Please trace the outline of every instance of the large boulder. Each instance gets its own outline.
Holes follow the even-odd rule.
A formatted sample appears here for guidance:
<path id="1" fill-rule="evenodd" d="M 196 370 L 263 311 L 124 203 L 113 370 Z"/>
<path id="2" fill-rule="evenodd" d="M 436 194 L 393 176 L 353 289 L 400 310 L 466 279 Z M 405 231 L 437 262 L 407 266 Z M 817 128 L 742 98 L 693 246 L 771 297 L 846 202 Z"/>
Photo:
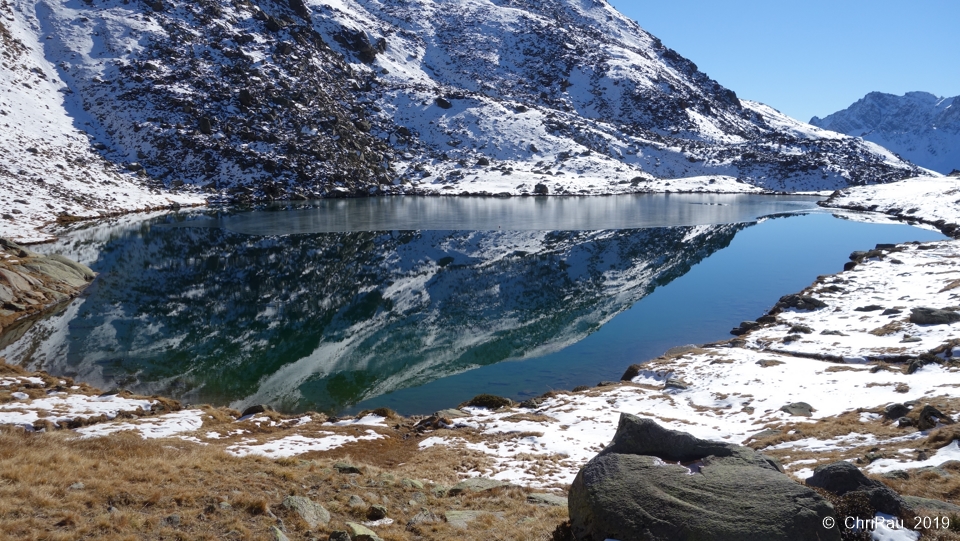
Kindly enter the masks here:
<path id="1" fill-rule="evenodd" d="M 833 516 L 833 507 L 814 491 L 791 480 L 775 460 L 742 446 L 699 439 L 689 434 L 663 428 L 653 421 L 622 413 L 617 432 L 611 444 L 580 471 L 569 490 L 569 511 L 574 537 L 582 541 L 712 540 L 769 541 L 840 540 L 840 530 L 823 528 L 823 519 Z"/>

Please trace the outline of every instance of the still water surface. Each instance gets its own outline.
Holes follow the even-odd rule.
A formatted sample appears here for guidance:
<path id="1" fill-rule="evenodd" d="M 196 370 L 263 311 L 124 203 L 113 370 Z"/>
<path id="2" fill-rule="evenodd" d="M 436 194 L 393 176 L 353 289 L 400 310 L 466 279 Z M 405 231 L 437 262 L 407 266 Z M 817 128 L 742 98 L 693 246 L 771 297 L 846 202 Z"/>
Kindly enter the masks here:
<path id="1" fill-rule="evenodd" d="M 865 223 L 836 217 L 817 208 L 812 197 L 657 195 L 580 198 L 404 198 L 325 201 L 246 212 L 211 212 L 166 215 L 135 223 L 112 223 L 74 228 L 57 245 L 44 248 L 81 259 L 101 274 L 82 298 L 26 330 L 13 344 L 0 344 L 0 357 L 109 388 L 116 387 L 238 407 L 264 402 L 288 411 L 315 409 L 341 413 L 388 405 L 404 414 L 429 413 L 486 392 L 522 399 L 550 390 L 617 379 L 629 364 L 645 361 L 676 345 L 722 340 L 738 322 L 762 315 L 781 295 L 804 288 L 818 275 L 840 271 L 848 253 L 881 243 L 941 239 L 938 233 L 898 224 Z"/>

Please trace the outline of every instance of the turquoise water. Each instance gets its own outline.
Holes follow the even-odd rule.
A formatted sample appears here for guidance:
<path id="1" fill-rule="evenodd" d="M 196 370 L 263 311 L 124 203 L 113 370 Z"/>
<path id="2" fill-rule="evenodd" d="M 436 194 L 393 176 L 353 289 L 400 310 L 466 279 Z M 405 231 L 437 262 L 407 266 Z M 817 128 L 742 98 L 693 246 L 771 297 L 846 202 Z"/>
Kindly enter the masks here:
<path id="1" fill-rule="evenodd" d="M 780 296 L 807 287 L 818 275 L 840 271 L 850 252 L 883 243 L 943 238 L 938 233 L 898 224 L 863 223 L 839 218 L 817 209 L 811 197 L 673 196 L 514 199 L 408 198 L 309 203 L 247 212 L 225 211 L 163 216 L 137 223 L 84 226 L 68 231 L 58 245 L 45 248 L 83 260 L 101 274 L 88 291 L 60 312 L 18 332 L 23 336 L 0 351 L 9 360 L 110 388 L 169 395 L 188 401 L 242 406 L 267 402 L 284 411 L 320 410 L 337 413 L 386 406 L 405 414 L 430 413 L 487 392 L 522 399 L 553 390 L 618 379 L 628 365 L 655 357 L 673 346 L 726 339 L 730 328 L 764 313 Z"/>

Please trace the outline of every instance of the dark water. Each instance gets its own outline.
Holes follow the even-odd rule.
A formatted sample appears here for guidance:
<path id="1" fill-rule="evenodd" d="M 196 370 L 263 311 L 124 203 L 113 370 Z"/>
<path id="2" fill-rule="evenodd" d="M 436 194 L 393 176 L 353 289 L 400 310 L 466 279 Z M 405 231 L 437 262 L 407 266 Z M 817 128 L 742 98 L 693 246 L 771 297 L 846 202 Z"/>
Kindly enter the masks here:
<path id="1" fill-rule="evenodd" d="M 340 412 L 386 405 L 406 414 L 431 412 L 486 392 L 522 399 L 549 390 L 619 378 L 627 365 L 654 357 L 672 346 L 723 339 L 739 321 L 758 317 L 782 295 L 805 287 L 819 274 L 839 272 L 849 252 L 879 243 L 942 238 L 939 234 L 906 226 L 854 222 L 817 211 L 810 198 L 670 195 L 584 198 L 464 199 L 379 199 L 325 202 L 247 213 L 169 215 L 130 225 L 106 225 L 72 230 L 55 249 L 83 260 L 101 274 L 84 296 L 59 314 L 39 322 L 0 352 L 11 361 L 80 379 L 105 388 L 117 387 L 239 407 L 264 402 L 290 412 L 311 409 Z M 760 216 L 812 212 L 759 221 Z M 459 230 L 442 229 L 462 222 Z"/>

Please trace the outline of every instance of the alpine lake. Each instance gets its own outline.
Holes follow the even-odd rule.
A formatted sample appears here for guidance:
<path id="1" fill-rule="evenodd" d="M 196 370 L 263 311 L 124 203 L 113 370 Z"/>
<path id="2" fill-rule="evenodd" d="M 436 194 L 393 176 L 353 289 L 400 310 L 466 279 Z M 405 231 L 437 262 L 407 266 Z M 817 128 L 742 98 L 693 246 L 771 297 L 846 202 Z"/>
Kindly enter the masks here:
<path id="1" fill-rule="evenodd" d="M 59 242 L 33 247 L 36 251 L 61 253 L 92 267 L 99 275 L 83 295 L 42 318 L 23 322 L 2 336 L 0 356 L 14 363 L 87 382 L 106 390 L 127 389 L 140 394 L 159 394 L 189 402 L 243 407 L 263 403 L 285 412 L 316 410 L 341 415 L 385 406 L 407 415 L 432 413 L 485 392 L 521 400 L 550 391 L 618 379 L 629 365 L 654 358 L 673 346 L 723 341 L 740 321 L 757 319 L 784 295 L 802 290 L 820 275 L 839 272 L 852 251 L 871 249 L 875 244 L 944 239 L 940 233 L 887 220 L 881 216 L 823 210 L 808 196 L 658 194 L 597 197 L 522 197 L 504 198 L 404 197 L 314 201 L 252 209 L 215 209 L 126 217 L 62 229 Z"/>

